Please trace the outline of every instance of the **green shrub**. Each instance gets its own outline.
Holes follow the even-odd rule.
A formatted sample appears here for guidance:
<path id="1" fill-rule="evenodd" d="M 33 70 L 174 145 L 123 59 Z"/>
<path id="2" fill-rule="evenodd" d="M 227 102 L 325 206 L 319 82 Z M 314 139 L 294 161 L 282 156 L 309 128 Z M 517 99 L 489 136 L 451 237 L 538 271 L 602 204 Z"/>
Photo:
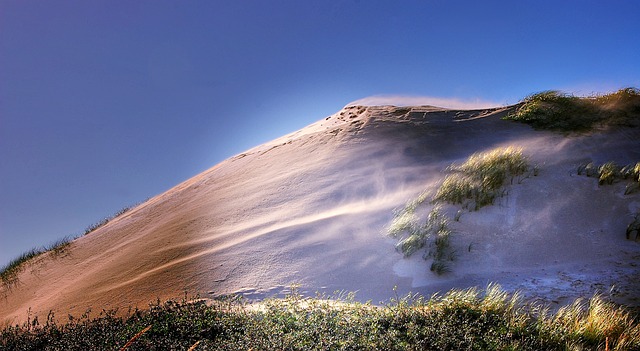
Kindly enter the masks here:
<path id="1" fill-rule="evenodd" d="M 556 91 L 545 91 L 527 97 L 522 101 L 515 112 L 504 118 L 529 124 L 538 129 L 548 129 L 566 131 L 577 131 L 590 129 L 598 119 L 597 113 L 589 103 L 579 98 Z"/>
<path id="2" fill-rule="evenodd" d="M 537 129 L 547 129 L 567 132 L 574 131 L 588 131 L 598 124 L 611 124 L 638 125 L 638 118 L 640 114 L 640 90 L 633 88 L 625 88 L 613 93 L 586 98 L 577 97 L 557 91 L 546 91 L 528 96 L 520 102 L 515 111 L 506 116 L 505 119 L 526 123 Z"/>

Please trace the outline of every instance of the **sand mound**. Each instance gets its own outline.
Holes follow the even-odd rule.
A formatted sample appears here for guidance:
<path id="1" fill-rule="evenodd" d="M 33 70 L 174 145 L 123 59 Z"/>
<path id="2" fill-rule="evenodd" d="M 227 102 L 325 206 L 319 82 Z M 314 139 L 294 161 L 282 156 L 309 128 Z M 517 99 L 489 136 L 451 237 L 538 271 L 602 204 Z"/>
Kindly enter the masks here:
<path id="1" fill-rule="evenodd" d="M 151 199 L 86 236 L 76 239 L 62 257 L 43 257 L 30 263 L 14 285 L 1 288 L 0 319 L 13 322 L 24 321 L 30 308 L 32 316 L 54 310 L 60 316 L 115 308 L 146 307 L 148 302 L 197 294 L 206 299 L 233 293 L 256 299 L 285 292 L 293 284 L 300 284 L 301 291 L 310 294 L 340 290 L 357 291 L 357 298 L 377 302 L 392 297 L 394 285 L 401 294 L 411 291 L 427 294 L 495 282 L 510 290 L 521 289 L 526 295 L 558 303 L 599 291 L 622 303 L 640 305 L 640 244 L 625 239 L 625 228 L 640 209 L 640 194 L 624 195 L 624 183 L 600 187 L 595 179 L 576 175 L 577 166 L 586 161 L 628 163 L 640 161 L 640 129 L 622 127 L 573 136 L 534 130 L 528 126 L 501 119 L 511 108 L 464 111 L 445 110 L 433 107 L 351 106 L 299 131 L 244 152 Z M 449 274 L 434 275 L 419 254 L 406 259 L 393 248 L 397 241 L 384 235 L 394 210 L 424 191 L 433 191 L 443 179 L 450 164 L 463 161 L 471 154 L 503 146 L 518 146 L 539 168 L 539 174 L 508 185 L 508 194 L 493 205 L 463 215 L 453 224 L 452 246 L 457 253 Z"/>

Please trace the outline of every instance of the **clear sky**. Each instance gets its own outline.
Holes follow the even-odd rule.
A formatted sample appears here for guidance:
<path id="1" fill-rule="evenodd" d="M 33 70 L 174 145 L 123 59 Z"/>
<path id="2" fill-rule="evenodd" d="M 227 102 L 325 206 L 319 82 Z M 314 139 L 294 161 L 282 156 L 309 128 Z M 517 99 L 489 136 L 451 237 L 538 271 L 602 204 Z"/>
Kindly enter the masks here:
<path id="1" fill-rule="evenodd" d="M 67 235 L 80 235 L 85 227 L 122 208 L 160 193 L 235 154 L 298 129 L 335 112 L 352 101 L 376 95 L 447 98 L 500 105 L 513 103 L 533 92 L 555 88 L 585 95 L 630 86 L 640 87 L 640 0 L 512 1 L 443 1 L 303 0 L 165 1 L 161 0 L 57 1 L 0 0 L 0 266 L 28 249 L 48 244 Z"/>

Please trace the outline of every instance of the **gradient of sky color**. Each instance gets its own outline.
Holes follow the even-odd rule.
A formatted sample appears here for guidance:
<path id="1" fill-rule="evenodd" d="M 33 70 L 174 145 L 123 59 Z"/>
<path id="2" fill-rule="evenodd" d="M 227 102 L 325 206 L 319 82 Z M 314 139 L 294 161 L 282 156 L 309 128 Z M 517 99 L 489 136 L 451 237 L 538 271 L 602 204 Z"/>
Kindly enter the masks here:
<path id="1" fill-rule="evenodd" d="M 28 249 L 47 244 L 66 235 L 79 235 L 87 226 L 124 207 L 160 193 L 235 154 L 298 129 L 335 112 L 352 101 L 376 95 L 447 98 L 483 103 L 510 104 L 535 91 L 558 89 L 584 94 L 640 85 L 640 0 L 512 1 L 400 1 L 346 0 L 126 1 L 122 0 L 62 1 L 0 0 L 0 266 Z"/>

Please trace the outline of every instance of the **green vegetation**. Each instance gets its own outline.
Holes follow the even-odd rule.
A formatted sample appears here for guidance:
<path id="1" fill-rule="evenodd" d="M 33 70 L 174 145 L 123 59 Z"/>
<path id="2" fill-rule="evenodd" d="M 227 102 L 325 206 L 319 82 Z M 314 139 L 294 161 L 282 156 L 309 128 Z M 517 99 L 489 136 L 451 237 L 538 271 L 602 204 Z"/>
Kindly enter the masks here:
<path id="1" fill-rule="evenodd" d="M 0 279 L 3 287 L 10 287 L 17 282 L 18 275 L 25 267 L 26 263 L 48 252 L 53 258 L 58 257 L 64 254 L 71 244 L 71 240 L 68 236 L 59 240 L 46 247 L 38 248 L 34 248 L 22 254 L 8 263 L 0 269 Z"/>
<path id="2" fill-rule="evenodd" d="M 416 209 L 426 201 L 429 196 L 429 192 L 423 192 L 415 199 L 409 201 L 403 209 L 394 211 L 394 217 L 391 224 L 388 229 L 388 235 L 392 237 L 396 238 L 406 232 L 412 234 L 417 233 L 420 229 L 418 222 L 418 218 L 416 214 Z"/>
<path id="3" fill-rule="evenodd" d="M 527 160 L 519 148 L 508 147 L 500 148 L 484 153 L 474 154 L 461 165 L 453 165 L 448 169 L 453 172 L 447 176 L 433 198 L 435 202 L 448 202 L 454 204 L 461 204 L 465 208 L 472 208 L 476 210 L 484 206 L 493 204 L 495 199 L 504 194 L 501 190 L 507 179 L 522 175 L 528 171 L 529 167 Z"/>
<path id="4" fill-rule="evenodd" d="M 508 147 L 495 149 L 485 153 L 479 153 L 471 155 L 462 165 L 452 165 L 448 169 L 451 173 L 444 180 L 434 196 L 427 192 L 423 192 L 415 199 L 408 202 L 404 208 L 394 211 L 394 216 L 387 232 L 389 236 L 399 239 L 396 249 L 401 252 L 407 258 L 423 248 L 428 247 L 424 260 L 433 259 L 429 270 L 439 275 L 446 273 L 450 270 L 450 262 L 454 261 L 456 255 L 450 244 L 450 239 L 453 232 L 451 228 L 449 217 L 443 212 L 442 203 L 446 202 L 456 205 L 461 205 L 465 209 L 477 210 L 481 207 L 492 204 L 497 197 L 504 195 L 503 187 L 508 179 L 524 175 L 530 169 L 527 160 L 519 148 Z M 417 208 L 426 202 L 431 197 L 433 206 L 428 214 L 424 224 L 420 224 L 420 219 L 416 212 Z M 462 215 L 462 209 L 459 209 L 453 218 L 457 223 Z M 537 175 L 539 170 L 535 167 L 532 174 Z"/>
<path id="5" fill-rule="evenodd" d="M 440 274 L 446 273 L 449 269 L 448 262 L 454 260 L 454 255 L 450 248 L 449 242 L 449 238 L 452 233 L 449 224 L 449 219 L 442 211 L 441 207 L 437 205 L 431 209 L 424 224 L 418 225 L 418 217 L 415 213 L 417 206 L 426 200 L 427 195 L 424 192 L 419 198 L 408 203 L 403 210 L 397 211 L 388 230 L 389 235 L 400 240 L 396 245 L 396 249 L 403 253 L 404 257 L 409 257 L 419 250 L 425 247 L 429 248 L 428 252 L 423 256 L 426 259 L 432 258 L 431 271 Z"/>
<path id="6" fill-rule="evenodd" d="M 625 190 L 625 195 L 640 191 L 640 162 L 623 166 L 619 166 L 614 162 L 611 161 L 599 166 L 591 162 L 580 165 L 577 170 L 577 175 L 584 175 L 588 177 L 597 177 L 599 185 L 612 184 L 618 181 L 625 180 L 630 181 Z"/>
<path id="7" fill-rule="evenodd" d="M 1 286 L 7 288 L 17 283 L 18 275 L 25 267 L 30 262 L 34 259 L 46 253 L 55 258 L 59 257 L 64 254 L 71 244 L 72 239 L 69 235 L 46 247 L 34 248 L 22 254 L 4 266 L 0 268 L 0 278 Z M 129 211 L 133 206 L 128 207 L 124 207 L 111 216 L 107 217 L 96 223 L 86 228 L 83 235 L 86 235 L 103 226 L 112 220 Z"/>
<path id="8" fill-rule="evenodd" d="M 540 305 L 523 303 L 519 294 L 509 295 L 497 286 L 490 285 L 484 292 L 477 289 L 453 290 L 441 296 L 436 295 L 427 300 L 415 294 L 393 299 L 383 307 L 353 302 L 353 296 L 305 298 L 295 293 L 283 299 L 268 299 L 258 305 L 245 305 L 241 300 L 234 298 L 213 301 L 209 306 L 203 303 L 171 302 L 157 303 L 147 311 L 131 311 L 126 318 L 117 317 L 115 312 L 103 312 L 91 319 L 88 312 L 78 319 L 72 317 L 64 324 L 59 323 L 51 313 L 42 324 L 35 318 L 20 326 L 9 326 L 0 331 L 0 348 L 14 350 L 310 350 L 602 350 L 640 350 L 640 326 L 629 312 L 596 296 L 589 301 L 579 301 L 552 314 Z"/>
<path id="9" fill-rule="evenodd" d="M 439 206 L 435 206 L 431 211 L 428 216 L 426 229 L 428 233 L 433 233 L 434 239 L 431 245 L 431 248 L 425 258 L 433 258 L 430 270 L 439 275 L 443 274 L 449 271 L 448 263 L 456 258 L 455 257 L 454 253 L 451 249 L 449 240 L 452 233 L 452 231 L 449 226 L 449 218 L 441 213 L 441 210 Z"/>
<path id="10" fill-rule="evenodd" d="M 587 131 L 598 125 L 609 125 L 613 124 L 624 125 L 637 125 L 640 120 L 640 90 L 633 88 L 625 88 L 613 93 L 585 98 L 577 97 L 557 91 L 546 91 L 528 96 L 520 103 L 515 112 L 508 115 L 505 119 L 512 120 L 529 124 L 538 129 L 546 129 L 566 132 L 575 131 Z"/>

